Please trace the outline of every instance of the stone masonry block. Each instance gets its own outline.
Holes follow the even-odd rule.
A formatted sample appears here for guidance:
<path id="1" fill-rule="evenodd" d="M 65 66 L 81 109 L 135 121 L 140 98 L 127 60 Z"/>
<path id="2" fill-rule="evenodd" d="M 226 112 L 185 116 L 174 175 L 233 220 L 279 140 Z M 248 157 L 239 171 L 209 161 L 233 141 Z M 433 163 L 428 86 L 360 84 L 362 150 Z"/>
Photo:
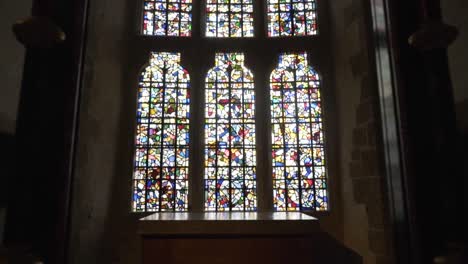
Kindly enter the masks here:
<path id="1" fill-rule="evenodd" d="M 376 122 L 369 122 L 367 125 L 367 133 L 368 145 L 371 146 L 376 146 L 377 144 L 377 139 L 380 135 L 376 125 Z"/>
<path id="2" fill-rule="evenodd" d="M 389 241 L 391 241 L 391 239 L 390 234 L 383 229 L 370 229 L 369 232 L 369 240 L 370 250 L 374 253 L 378 255 L 387 255 L 391 250 L 389 249 L 390 245 Z"/>
<path id="3" fill-rule="evenodd" d="M 353 133 L 353 145 L 354 147 L 358 147 L 366 144 L 367 140 L 367 130 L 363 128 L 354 128 Z"/>
<path id="4" fill-rule="evenodd" d="M 373 84 L 373 83 L 369 75 L 370 74 L 365 74 L 361 79 L 361 101 L 364 101 L 370 99 L 377 99 L 378 97 L 378 93 L 377 86 Z"/>
<path id="5" fill-rule="evenodd" d="M 372 101 L 364 101 L 366 102 L 361 102 L 358 106 L 356 112 L 356 121 L 358 124 L 362 124 L 366 122 L 373 121 L 374 119 L 375 114 L 374 110 L 374 106 Z"/>
<path id="6" fill-rule="evenodd" d="M 354 198 L 357 203 L 361 203 L 362 204 L 367 202 L 369 198 L 369 191 L 368 193 L 369 185 L 368 179 L 364 179 L 360 178 L 357 179 L 353 179 L 352 183 L 353 181 Z"/>
<path id="7" fill-rule="evenodd" d="M 367 53 L 366 52 L 361 50 L 355 54 L 350 57 L 349 62 L 351 66 L 351 69 L 353 76 L 357 77 L 367 73 L 368 65 L 367 57 Z"/>
<path id="8" fill-rule="evenodd" d="M 379 203 L 379 205 L 383 205 L 382 200 L 383 202 L 383 195 L 381 186 L 379 178 L 353 178 L 353 183 L 354 197 L 356 202 L 361 203 Z"/>
<path id="9" fill-rule="evenodd" d="M 371 201 L 367 204 L 368 220 L 369 227 L 372 228 L 382 229 L 388 226 L 388 221 L 386 217 L 387 217 L 385 210 L 386 207 L 382 200 L 376 200 L 375 201 Z"/>
<path id="10" fill-rule="evenodd" d="M 376 150 L 374 149 L 367 149 L 369 150 L 362 151 L 361 154 L 361 159 L 362 173 L 364 177 L 374 177 L 379 176 L 378 166 L 379 168 L 378 159 L 378 154 Z"/>
<path id="11" fill-rule="evenodd" d="M 349 5 L 344 8 L 344 21 L 345 25 L 349 25 L 361 17 L 362 9 L 361 1 L 359 0 L 352 0 Z"/>
<path id="12" fill-rule="evenodd" d="M 361 154 L 360 150 L 356 149 L 355 148 L 352 152 L 351 157 L 352 161 L 360 161 L 361 159 Z"/>
<path id="13" fill-rule="evenodd" d="M 350 174 L 351 178 L 358 178 L 362 177 L 362 170 L 361 165 L 359 161 L 354 161 L 350 163 Z"/>

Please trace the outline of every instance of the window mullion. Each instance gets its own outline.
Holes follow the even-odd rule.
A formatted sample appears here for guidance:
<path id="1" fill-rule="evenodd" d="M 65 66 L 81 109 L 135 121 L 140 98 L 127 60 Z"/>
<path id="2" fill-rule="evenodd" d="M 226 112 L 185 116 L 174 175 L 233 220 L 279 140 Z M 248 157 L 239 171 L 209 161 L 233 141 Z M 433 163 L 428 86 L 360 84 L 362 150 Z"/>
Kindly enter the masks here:
<path id="1" fill-rule="evenodd" d="M 256 170 L 257 176 L 257 192 L 258 212 L 268 212 L 273 210 L 273 199 L 271 165 L 271 136 L 270 119 L 269 82 L 268 65 L 265 60 L 259 59 L 266 56 L 259 51 L 254 54 L 248 54 L 252 56 L 251 61 L 255 61 L 255 67 L 253 67 L 255 79 L 255 96 L 256 118 L 256 136 L 257 158 L 257 166 Z"/>
<path id="2" fill-rule="evenodd" d="M 204 1 L 193 1 L 192 18 L 192 31 L 191 44 L 188 48 L 186 53 L 187 67 L 189 70 L 191 78 L 190 125 L 190 155 L 189 194 L 189 211 L 194 212 L 203 212 L 204 204 L 204 180 L 203 182 L 204 170 L 203 134 L 204 122 L 204 76 L 206 73 L 204 70 L 202 58 L 206 58 L 206 54 L 203 54 L 201 47 L 203 47 L 201 33 L 202 15 L 202 8 L 204 5 Z"/>
<path id="3" fill-rule="evenodd" d="M 266 35 L 265 36 L 266 31 L 265 28 L 266 24 L 265 15 L 266 15 L 265 11 L 266 9 L 265 4 L 265 0 L 257 0 L 259 1 L 254 1 L 253 5 L 254 9 L 254 14 L 253 12 L 254 20 L 254 35 L 256 39 L 264 39 Z"/>
<path id="4" fill-rule="evenodd" d="M 206 74 L 202 65 L 201 58 L 205 58 L 207 56 L 201 56 L 195 47 L 190 54 L 189 62 L 191 66 L 191 107 L 190 150 L 191 156 L 189 181 L 190 185 L 190 195 L 189 197 L 190 211 L 195 212 L 202 212 L 204 207 L 204 152 L 203 148 L 204 144 L 204 116 L 205 112 L 204 105 L 204 75 Z"/>

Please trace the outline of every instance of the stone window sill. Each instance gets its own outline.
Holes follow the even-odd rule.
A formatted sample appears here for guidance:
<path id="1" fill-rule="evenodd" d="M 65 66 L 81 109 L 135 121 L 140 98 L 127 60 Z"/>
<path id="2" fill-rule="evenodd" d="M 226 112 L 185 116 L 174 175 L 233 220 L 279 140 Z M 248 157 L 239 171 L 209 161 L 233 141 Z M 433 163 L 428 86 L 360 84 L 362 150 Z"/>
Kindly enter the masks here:
<path id="1" fill-rule="evenodd" d="M 141 235 L 148 236 L 152 235 L 156 236 L 161 235 L 305 235 L 321 232 L 318 219 L 300 212 L 277 212 L 269 213 L 247 212 L 232 212 L 228 213 L 216 212 L 208 213 L 156 213 L 143 218 L 139 220 L 138 228 Z"/>

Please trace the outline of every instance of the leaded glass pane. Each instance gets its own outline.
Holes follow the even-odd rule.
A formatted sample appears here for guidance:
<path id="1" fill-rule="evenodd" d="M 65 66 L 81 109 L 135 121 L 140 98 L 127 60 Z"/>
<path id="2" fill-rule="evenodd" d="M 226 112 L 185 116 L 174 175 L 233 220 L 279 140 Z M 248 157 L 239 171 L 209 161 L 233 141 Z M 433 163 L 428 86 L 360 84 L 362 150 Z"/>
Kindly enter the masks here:
<path id="1" fill-rule="evenodd" d="M 140 75 L 137 112 L 137 125 L 136 130 L 133 180 L 134 184 L 133 205 L 133 211 L 139 212 L 152 211 L 186 211 L 188 207 L 188 195 L 189 138 L 189 106 L 190 102 L 189 87 L 189 73 L 180 66 L 180 53 L 156 52 L 151 54 L 150 64 Z"/>
<path id="2" fill-rule="evenodd" d="M 256 160 L 255 137 L 255 111 L 253 74 L 244 65 L 244 55 L 240 53 L 216 53 L 215 58 L 215 67 L 208 72 L 206 79 L 205 141 L 205 210 L 210 211 L 255 211 L 257 206 L 256 193 Z"/>
<path id="3" fill-rule="evenodd" d="M 268 34 L 270 37 L 287 36 L 298 36 L 317 35 L 317 25 L 316 0 L 268 0 L 268 10 L 267 14 L 268 24 Z"/>
<path id="4" fill-rule="evenodd" d="M 165 36 L 177 36 L 186 37 L 191 35 L 192 19 L 192 0 L 144 0 L 143 21 L 143 27 L 142 31 L 144 35 Z"/>
<path id="5" fill-rule="evenodd" d="M 253 0 L 207 0 L 206 5 L 206 37 L 253 37 L 254 33 L 253 16 Z"/>
<path id="6" fill-rule="evenodd" d="M 271 74 L 270 79 L 272 138 L 272 153 L 274 208 L 279 211 L 289 211 L 312 210 L 321 211 L 328 210 L 327 183 L 325 164 L 324 144 L 320 88 L 320 76 L 308 65 L 306 52 L 298 54 L 281 54 L 279 58 L 279 65 Z"/>

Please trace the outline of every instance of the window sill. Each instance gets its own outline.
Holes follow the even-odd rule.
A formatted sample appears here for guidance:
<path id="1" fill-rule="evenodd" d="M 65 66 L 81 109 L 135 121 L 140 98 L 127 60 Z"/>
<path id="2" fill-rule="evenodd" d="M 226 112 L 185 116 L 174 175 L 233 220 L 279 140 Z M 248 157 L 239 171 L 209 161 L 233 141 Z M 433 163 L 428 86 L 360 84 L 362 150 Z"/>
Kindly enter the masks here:
<path id="1" fill-rule="evenodd" d="M 305 235 L 321 232 L 318 219 L 300 212 L 278 212 L 268 213 L 246 212 L 234 212 L 228 213 L 214 212 L 212 213 L 156 213 L 143 218 L 139 220 L 139 233 L 142 235 L 211 235 Z"/>

